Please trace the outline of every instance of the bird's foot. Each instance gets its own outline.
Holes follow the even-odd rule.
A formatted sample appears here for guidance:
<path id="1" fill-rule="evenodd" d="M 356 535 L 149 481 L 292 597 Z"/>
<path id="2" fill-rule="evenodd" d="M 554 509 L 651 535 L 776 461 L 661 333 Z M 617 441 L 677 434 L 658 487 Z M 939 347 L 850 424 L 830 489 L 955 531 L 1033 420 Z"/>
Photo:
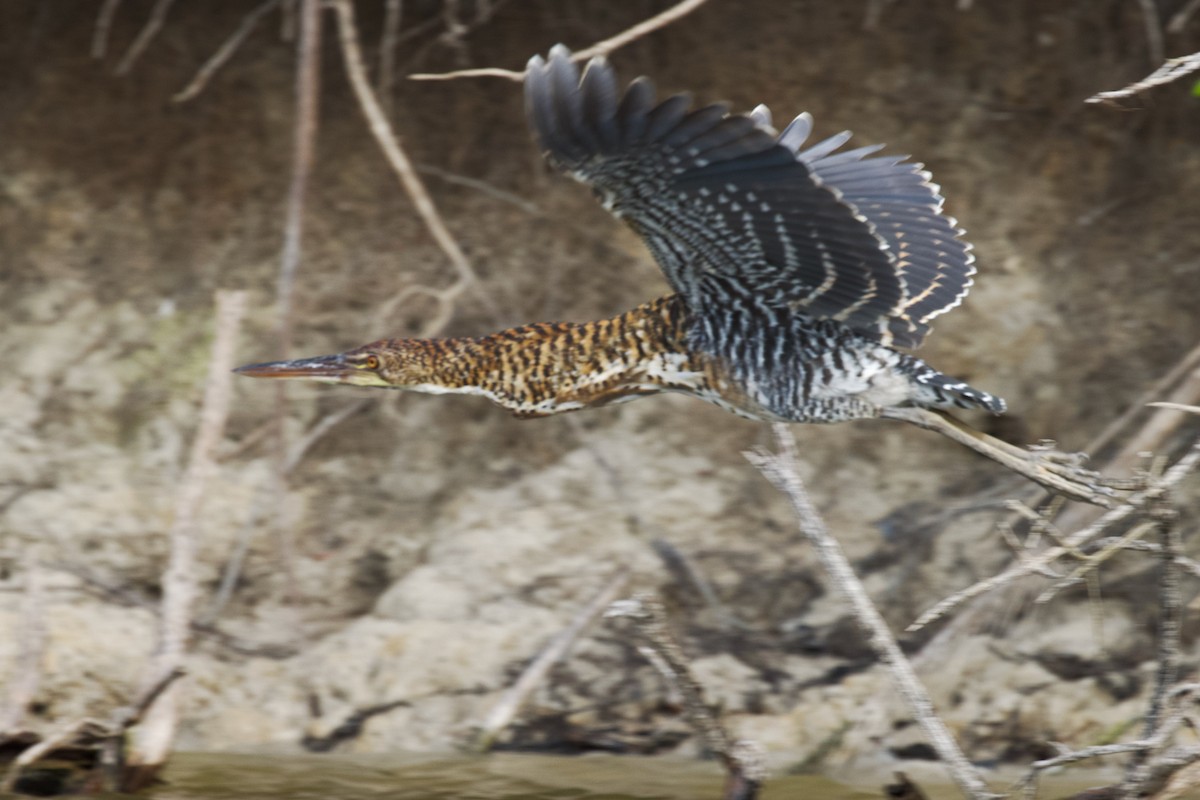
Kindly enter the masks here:
<path id="1" fill-rule="evenodd" d="M 1110 499 L 1116 496 L 1118 487 L 1113 481 L 1095 470 L 1086 468 L 1087 454 L 1078 452 L 1073 453 L 1057 450 L 1054 441 L 1043 441 L 1025 448 L 1014 448 L 1028 464 L 1031 471 L 1027 476 L 1051 490 L 1075 499 L 1107 507 L 1111 505 Z"/>
<path id="2" fill-rule="evenodd" d="M 895 407 L 882 410 L 881 417 L 906 421 L 942 434 L 1001 464 L 1052 492 L 1077 500 L 1106 508 L 1111 507 L 1118 488 L 1103 476 L 1082 466 L 1086 458 L 1078 454 L 1064 453 L 1045 443 L 1029 448 L 1019 447 L 976 430 L 952 418 L 928 409 L 908 407 Z"/>

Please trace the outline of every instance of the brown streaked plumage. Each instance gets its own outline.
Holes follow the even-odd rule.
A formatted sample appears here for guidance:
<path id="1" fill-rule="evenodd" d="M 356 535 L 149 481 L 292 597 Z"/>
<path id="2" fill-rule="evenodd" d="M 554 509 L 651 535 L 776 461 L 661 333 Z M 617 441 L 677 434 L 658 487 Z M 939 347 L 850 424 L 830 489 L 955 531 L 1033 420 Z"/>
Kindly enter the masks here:
<path id="1" fill-rule="evenodd" d="M 479 338 L 382 340 L 333 356 L 244 366 L 237 371 L 247 376 L 302 379 L 426 392 L 479 394 L 523 417 L 535 417 L 614 403 L 664 391 L 683 391 L 755 420 L 830 422 L 876 417 L 900 419 L 938 431 L 1057 491 L 1094 501 L 1097 495 L 1067 466 L 1035 460 L 1028 452 L 970 430 L 928 409 L 956 407 L 1003 413 L 1005 402 L 894 348 L 920 346 L 934 318 L 961 303 L 972 283 L 973 260 L 928 173 L 904 157 L 876 156 L 877 146 L 842 151 L 848 132 L 806 147 L 812 119 L 803 113 L 777 135 L 766 107 L 736 115 L 720 104 L 692 110 L 690 98 L 680 94 L 657 103 L 649 80 L 637 79 L 622 95 L 604 58 L 593 59 L 581 76 L 565 47 L 529 61 L 525 82 L 526 111 L 536 137 L 551 164 L 592 188 L 606 208 L 640 234 L 675 292 L 611 319 L 589 323 L 534 323 Z"/>
<path id="2" fill-rule="evenodd" d="M 243 366 L 236 371 L 251 377 L 293 378 L 436 393 L 480 394 L 525 419 L 610 404 L 664 391 L 679 391 L 703 397 L 743 415 L 758 416 L 745 412 L 750 399 L 739 396 L 734 382 L 719 359 L 687 347 L 688 310 L 676 295 L 649 302 L 615 318 L 585 323 L 554 322 L 525 325 L 478 338 L 415 339 L 384 339 L 337 355 Z"/>

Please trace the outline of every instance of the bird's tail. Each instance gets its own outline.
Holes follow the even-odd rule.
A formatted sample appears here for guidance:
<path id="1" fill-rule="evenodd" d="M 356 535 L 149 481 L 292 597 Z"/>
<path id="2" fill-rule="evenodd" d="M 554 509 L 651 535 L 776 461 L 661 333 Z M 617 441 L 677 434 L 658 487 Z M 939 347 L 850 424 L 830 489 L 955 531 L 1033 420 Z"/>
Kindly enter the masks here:
<path id="1" fill-rule="evenodd" d="M 997 416 L 1006 412 L 1006 402 L 1001 398 L 973 387 L 960 379 L 949 376 L 934 369 L 919 359 L 907 355 L 899 368 L 910 376 L 918 388 L 918 394 L 912 399 L 915 405 L 937 408 L 983 409 Z"/>

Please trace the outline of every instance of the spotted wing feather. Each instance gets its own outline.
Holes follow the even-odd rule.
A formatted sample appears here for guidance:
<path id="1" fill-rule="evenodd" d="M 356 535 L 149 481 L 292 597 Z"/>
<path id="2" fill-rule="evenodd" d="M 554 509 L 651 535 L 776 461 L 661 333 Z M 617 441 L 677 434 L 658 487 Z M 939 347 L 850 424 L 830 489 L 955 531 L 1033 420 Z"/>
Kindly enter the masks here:
<path id="1" fill-rule="evenodd" d="M 724 105 L 712 105 L 693 110 L 688 95 L 676 95 L 656 103 L 652 83 L 640 78 L 618 100 L 611 68 L 602 58 L 591 60 L 581 78 L 565 47 L 554 47 L 548 59 L 531 58 L 524 81 L 528 121 L 551 163 L 593 188 L 606 207 L 641 234 L 673 287 L 697 310 L 729 313 L 763 304 L 813 317 L 836 319 L 867 336 L 890 342 L 893 332 L 885 321 L 900 310 L 907 296 L 886 238 L 836 189 L 831 188 L 771 130 L 765 106 L 748 115 L 730 114 Z"/>
<path id="2" fill-rule="evenodd" d="M 812 127 L 811 116 L 802 113 L 779 137 L 779 142 L 795 153 L 797 158 L 809 168 L 813 176 L 871 222 L 876 233 L 884 239 L 895 260 L 896 269 L 905 286 L 905 297 L 899 309 L 883 321 L 894 343 L 915 348 L 921 343 L 933 318 L 959 305 L 969 290 L 975 270 L 969 244 L 959 239 L 963 232 L 954 219 L 942 212 L 944 198 L 921 164 L 907 161 L 907 156 L 874 156 L 881 145 L 838 151 L 851 137 L 847 131 L 804 148 Z"/>

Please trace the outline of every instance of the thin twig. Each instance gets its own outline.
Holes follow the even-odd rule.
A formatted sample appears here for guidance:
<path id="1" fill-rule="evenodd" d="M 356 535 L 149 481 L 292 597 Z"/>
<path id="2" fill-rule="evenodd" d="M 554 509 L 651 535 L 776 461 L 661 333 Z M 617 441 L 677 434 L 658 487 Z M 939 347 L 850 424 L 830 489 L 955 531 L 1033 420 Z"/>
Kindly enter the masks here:
<path id="1" fill-rule="evenodd" d="M 97 17 L 91 45 L 91 56 L 95 59 L 102 59 L 106 54 L 112 22 L 122 0 L 104 0 Z"/>
<path id="2" fill-rule="evenodd" d="M 1177 525 L 1177 512 L 1161 501 L 1151 515 L 1158 524 L 1160 549 L 1159 558 L 1160 578 L 1158 584 L 1159 627 L 1157 641 L 1157 665 L 1154 688 L 1144 720 L 1143 738 L 1150 739 L 1160 734 L 1163 713 L 1168 694 L 1177 681 L 1180 667 L 1180 640 L 1182 617 L 1181 574 L 1176 559 L 1181 554 L 1182 544 Z M 1132 759 L 1126 769 L 1124 787 L 1129 796 L 1135 796 L 1145 785 L 1151 773 L 1151 766 L 1144 751 Z"/>
<path id="3" fill-rule="evenodd" d="M 395 61 L 398 37 L 403 13 L 403 0 L 385 0 L 385 14 L 380 44 L 379 71 L 377 83 L 377 91 L 384 110 L 389 116 L 392 110 L 393 100 L 392 92 L 395 76 Z"/>
<path id="4" fill-rule="evenodd" d="M 108 733 L 103 723 L 91 718 L 83 718 L 64 725 L 41 741 L 25 749 L 9 766 L 0 785 L 0 796 L 12 793 L 23 768 L 33 764 L 59 748 L 70 743 L 86 732 L 91 735 L 102 737 Z"/>
<path id="5" fill-rule="evenodd" d="M 927 690 L 919 680 L 884 619 L 869 597 L 837 541 L 828 530 L 807 493 L 798 473 L 795 440 L 785 424 L 774 424 L 774 430 L 780 449 L 779 454 L 760 452 L 745 455 L 790 501 L 801 531 L 810 541 L 826 573 L 846 598 L 857 622 L 867 634 L 870 646 L 884 664 L 934 749 L 964 793 L 973 798 L 993 798 L 979 772 L 965 756 L 947 727 L 937 714 Z"/>
<path id="6" fill-rule="evenodd" d="M 581 62 L 599 55 L 606 55 L 652 32 L 669 24 L 698 9 L 707 0 L 684 0 L 674 6 L 627 29 L 616 35 L 576 52 L 572 56 L 572 61 Z M 448 80 L 472 77 L 497 77 L 519 82 L 524 79 L 524 72 L 493 68 L 480 68 L 433 74 L 419 73 L 407 76 L 411 80 Z"/>
<path id="7" fill-rule="evenodd" d="M 752 799 L 766 776 L 765 767 L 757 747 L 748 742 L 735 740 L 704 700 L 703 689 L 693 674 L 682 648 L 670 629 L 669 621 L 661 602 L 649 594 L 640 594 L 635 599 L 615 602 L 605 615 L 609 618 L 629 618 L 648 646 L 638 648 L 663 676 L 668 686 L 678 692 L 689 723 L 702 739 L 706 748 L 722 762 L 728 774 L 725 797 Z"/>
<path id="8" fill-rule="evenodd" d="M 1200 342 L 1126 408 L 1124 412 L 1111 422 L 1096 436 L 1089 442 L 1086 451 L 1090 453 L 1097 453 L 1104 449 L 1138 417 L 1145 413 L 1146 406 L 1155 405 L 1154 401 L 1171 391 L 1183 379 L 1194 372 L 1200 372 Z M 1134 435 L 1133 439 L 1144 440 L 1144 435 Z M 1142 446 L 1139 449 L 1156 449 Z"/>
<path id="9" fill-rule="evenodd" d="M 284 238 L 277 288 L 279 354 L 281 358 L 287 358 L 291 344 L 291 322 L 293 287 L 301 256 L 305 206 L 314 157 L 318 123 L 321 25 L 320 0 L 301 0 L 301 34 L 297 49 L 296 91 L 296 120 L 294 128 L 291 179 L 288 191 Z"/>
<path id="10" fill-rule="evenodd" d="M 1200 52 L 1189 55 L 1166 60 L 1161 67 L 1142 80 L 1118 90 L 1100 92 L 1084 101 L 1088 103 L 1098 103 L 1110 101 L 1135 95 L 1150 89 L 1179 79 L 1200 69 Z"/>
<path id="11" fill-rule="evenodd" d="M 125 75 L 129 72 L 133 65 L 161 29 L 164 23 L 168 12 L 175 0 L 158 0 L 147 21 L 114 70 L 114 74 L 121 76 Z"/>
<path id="12" fill-rule="evenodd" d="M 218 70 L 225 65 L 254 29 L 262 18 L 277 7 L 282 0 L 266 0 L 245 16 L 237 29 L 204 64 L 185 88 L 172 97 L 172 101 L 178 103 L 186 102 L 200 94 L 206 87 L 209 81 Z"/>
<path id="13" fill-rule="evenodd" d="M 198 428 L 176 500 L 174 518 L 169 534 L 170 552 L 163 580 L 162 616 L 159 641 L 144 684 L 152 687 L 183 665 L 189 640 L 193 606 L 197 590 L 196 573 L 197 518 L 207 481 L 215 471 L 215 453 L 223 435 L 231 394 L 231 375 L 238 332 L 245 305 L 245 291 L 216 293 L 215 335 Z M 162 694 L 144 716 L 131 743 L 130 762 L 135 785 L 149 779 L 165 762 L 172 746 L 178 718 L 178 685 Z"/>
<path id="14" fill-rule="evenodd" d="M 1165 55 L 1162 27 L 1157 8 L 1156 0 L 1137 0 L 1142 14 L 1147 42 L 1148 54 L 1151 63 L 1160 63 L 1164 61 Z"/>
<path id="15" fill-rule="evenodd" d="M 1175 34 L 1182 33 L 1188 22 L 1191 16 L 1195 14 L 1200 8 L 1200 0 L 1192 0 L 1174 15 L 1167 25 L 1166 30 L 1170 33 Z"/>
<path id="16" fill-rule="evenodd" d="M 479 281 L 467 257 L 449 231 L 423 183 L 400 144 L 399 140 L 368 83 L 354 18 L 354 9 L 350 0 L 330 0 L 338 18 L 341 45 L 346 71 L 361 109 L 367 119 L 369 128 L 413 203 L 419 215 L 439 246 L 450 260 L 458 275 L 459 291 L 479 286 Z M 492 312 L 499 315 L 493 301 L 480 291 L 479 296 Z"/>
<path id="17" fill-rule="evenodd" d="M 1039 775 L 1043 771 L 1090 759 L 1133 753 L 1143 758 L 1163 748 L 1185 722 L 1187 716 L 1182 709 L 1182 704 L 1200 690 L 1200 684 L 1188 683 L 1176 685 L 1164 694 L 1164 706 L 1169 712 L 1158 727 L 1154 734 L 1135 741 L 1087 747 L 1072 751 L 1059 743 L 1052 743 L 1060 752 L 1058 756 L 1033 762 L 1024 776 L 1013 785 L 1014 790 L 1025 789 L 1024 794 L 1029 797 Z M 1166 765 L 1172 771 L 1196 759 L 1200 753 L 1192 749 L 1188 752 L 1175 754 L 1163 754 L 1162 762 L 1170 762 Z M 1126 783 L 1115 796 L 1122 797 L 1133 797 L 1146 796 L 1140 791 L 1143 787 Z M 1147 771 L 1152 771 L 1160 764 L 1150 764 Z"/>
<path id="18" fill-rule="evenodd" d="M 1159 479 L 1146 489 L 1125 498 L 1121 505 L 1107 512 L 1093 523 L 1067 536 L 1062 545 L 1048 548 L 1034 557 L 964 589 L 940 601 L 923 613 L 905 629 L 909 632 L 913 632 L 944 616 L 951 610 L 974 597 L 1042 569 L 1071 550 L 1080 547 L 1111 526 L 1124 520 L 1148 504 L 1160 498 L 1200 464 L 1200 440 Z"/>
<path id="19" fill-rule="evenodd" d="M 540 216 L 544 213 L 538 205 L 520 196 L 497 187 L 485 181 L 451 172 L 431 165 L 417 164 L 415 168 L 417 172 L 432 176 L 451 184 L 470 188 L 500 201 L 516 207 L 530 215 Z"/>
<path id="20" fill-rule="evenodd" d="M 304 219 L 308 190 L 315 154 L 319 115 L 322 22 L 320 0 L 299 0 L 300 33 L 297 45 L 296 92 L 296 116 L 294 128 L 291 178 L 288 192 L 283 245 L 277 287 L 277 315 L 278 354 L 280 358 L 289 358 L 293 330 L 292 319 L 294 283 L 302 256 Z M 292 530 L 285 524 L 286 484 L 284 466 L 287 454 L 286 434 L 283 422 L 287 413 L 286 382 L 276 385 L 275 398 L 274 465 L 272 491 L 275 510 L 275 534 L 285 581 L 285 600 L 294 600 L 295 586 L 294 568 L 295 558 Z"/>
<path id="21" fill-rule="evenodd" d="M 1132 422 L 1145 416 L 1147 407 L 1157 398 L 1166 396 L 1174 400 L 1186 400 L 1190 395 L 1183 385 L 1190 376 L 1200 375 L 1200 343 L 1187 353 L 1128 406 L 1122 414 L 1088 442 L 1083 451 L 1090 453 L 1098 453 L 1127 431 Z M 939 631 L 922 652 L 920 659 L 931 657 L 966 631 L 975 628 L 981 620 L 994 620 L 998 608 L 1009 603 L 1024 604 L 1031 601 L 1036 593 L 1036 587 L 1026 586 L 1023 580 L 1011 588 L 967 609 Z M 1152 414 L 1138 430 L 1124 437 L 1130 442 L 1138 442 L 1137 449 L 1127 446 L 1106 463 L 1106 470 L 1112 473 L 1114 465 L 1120 465 L 1121 470 L 1133 468 L 1138 454 L 1151 442 L 1156 448 L 1163 440 L 1162 436 L 1171 415 Z M 1077 530 L 1094 522 L 1097 516 L 1095 507 L 1082 505 L 1048 509 L 1044 517 L 1056 520 L 1062 529 Z M 1040 506 L 1051 493 L 1042 491 L 1040 498 L 1028 500 L 1030 505 Z"/>
<path id="22" fill-rule="evenodd" d="M 580 635 L 596 620 L 624 589 L 630 576 L 629 569 L 623 567 L 608 581 L 586 606 L 577 613 L 565 629 L 556 635 L 530 663 L 517 680 L 503 695 L 488 715 L 475 738 L 474 749 L 479 752 L 489 751 L 499 734 L 505 729 L 533 691 L 544 680 L 546 675 L 554 665 L 563 659 Z"/>

